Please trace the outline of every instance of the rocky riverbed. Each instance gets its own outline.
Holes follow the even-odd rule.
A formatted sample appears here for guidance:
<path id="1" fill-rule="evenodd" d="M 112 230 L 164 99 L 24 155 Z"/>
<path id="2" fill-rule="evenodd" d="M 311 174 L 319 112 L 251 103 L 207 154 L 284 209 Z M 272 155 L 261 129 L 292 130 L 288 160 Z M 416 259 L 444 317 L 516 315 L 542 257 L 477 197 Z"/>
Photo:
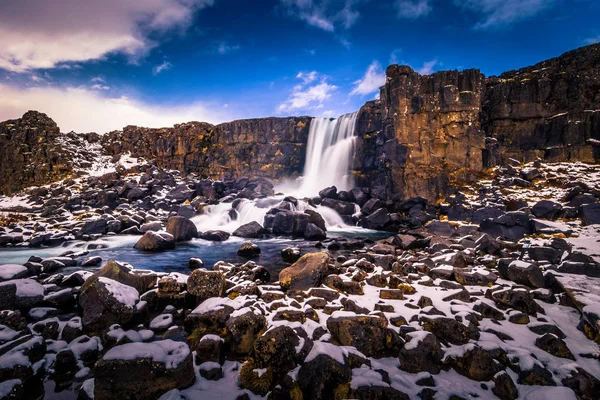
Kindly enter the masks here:
<path id="1" fill-rule="evenodd" d="M 600 397 L 600 203 L 599 166 L 576 163 L 551 164 L 514 162 L 485 172 L 476 184 L 464 187 L 434 205 L 419 197 L 400 202 L 382 201 L 361 187 L 347 192 L 325 187 L 318 197 L 302 199 L 284 196 L 266 179 L 214 181 L 153 167 L 142 160 L 105 160 L 104 176 L 81 176 L 0 199 L 3 212 L 0 235 L 0 335 L 0 399 L 68 398 L 91 399 L 191 399 L 208 398 L 241 399 L 367 399 L 526 398 L 596 399 Z M 148 268 L 152 256 L 176 254 L 193 244 L 197 252 L 169 267 L 157 261 Z M 214 263 L 203 259 L 203 245 L 228 244 Z M 123 262 L 111 242 L 126 242 L 129 254 L 139 254 L 141 267 L 134 256 Z M 8 264 L 1 260 L 27 253 L 27 260 Z M 281 241 L 281 247 L 267 246 L 267 240 Z M 340 234 L 351 225 L 353 234 Z"/>

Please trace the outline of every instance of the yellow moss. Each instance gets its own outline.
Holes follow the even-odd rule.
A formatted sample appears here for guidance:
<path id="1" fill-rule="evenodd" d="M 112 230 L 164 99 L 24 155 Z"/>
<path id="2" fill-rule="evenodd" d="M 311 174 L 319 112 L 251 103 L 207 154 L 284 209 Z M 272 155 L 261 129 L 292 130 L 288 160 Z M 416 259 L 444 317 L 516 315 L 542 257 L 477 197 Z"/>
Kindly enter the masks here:
<path id="1" fill-rule="evenodd" d="M 401 283 L 398 288 L 402 290 L 404 295 L 405 294 L 410 295 L 415 293 L 416 291 L 416 289 L 412 286 L 408 284 L 404 283 Z"/>
<path id="2" fill-rule="evenodd" d="M 302 121 L 300 121 L 295 125 L 300 128 L 307 126 L 306 125 L 306 123 Z"/>
<path id="3" fill-rule="evenodd" d="M 334 394 L 334 399 L 337 400 L 342 400 L 351 398 L 351 388 L 349 383 L 344 383 L 346 384 L 341 384 L 335 389 Z"/>
<path id="4" fill-rule="evenodd" d="M 268 393 L 273 382 L 273 374 L 271 368 L 268 368 L 260 377 L 258 374 L 256 365 L 254 359 L 250 358 L 244 363 L 240 371 L 240 385 L 256 394 L 264 396 Z"/>
<path id="5" fill-rule="evenodd" d="M 275 156 L 281 156 L 284 154 L 278 149 L 275 154 Z"/>
<path id="6" fill-rule="evenodd" d="M 289 394 L 290 398 L 290 400 L 303 400 L 303 395 L 298 383 L 294 382 L 294 384 L 293 384 Z"/>
<path id="7" fill-rule="evenodd" d="M 241 294 L 238 292 L 233 291 L 229 293 L 227 297 L 231 299 L 232 300 L 240 296 Z"/>

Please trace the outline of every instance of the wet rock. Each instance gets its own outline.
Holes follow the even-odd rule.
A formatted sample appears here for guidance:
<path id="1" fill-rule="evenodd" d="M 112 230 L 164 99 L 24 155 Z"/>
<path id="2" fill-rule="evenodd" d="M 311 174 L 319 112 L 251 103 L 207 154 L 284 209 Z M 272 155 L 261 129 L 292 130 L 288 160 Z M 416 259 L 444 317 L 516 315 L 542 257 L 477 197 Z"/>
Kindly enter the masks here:
<path id="1" fill-rule="evenodd" d="M 405 371 L 412 373 L 418 373 L 424 371 L 434 374 L 440 373 L 440 369 L 439 365 L 443 355 L 440 344 L 435 335 L 426 331 L 417 331 L 407 334 L 407 342 L 401 350 L 399 354 L 400 368 Z"/>
<path id="2" fill-rule="evenodd" d="M 85 329 L 91 331 L 99 331 L 108 327 L 116 323 L 123 324 L 131 320 L 135 310 L 135 306 L 139 298 L 139 293 L 135 288 L 122 284 L 114 280 L 104 277 L 100 277 L 90 281 L 81 291 L 79 297 L 79 304 L 82 310 L 83 314 L 82 322 Z"/>
<path id="3" fill-rule="evenodd" d="M 102 258 L 99 256 L 91 256 L 93 257 L 88 257 L 84 259 L 81 263 L 81 266 L 84 267 L 92 267 L 100 265 L 102 262 Z"/>
<path id="4" fill-rule="evenodd" d="M 0 282 L 9 280 L 25 278 L 29 275 L 29 271 L 25 266 L 17 264 L 4 264 L 0 266 Z"/>
<path id="5" fill-rule="evenodd" d="M 204 263 L 201 259 L 197 258 L 190 258 L 188 262 L 188 268 L 191 269 L 203 268 L 204 267 Z"/>
<path id="6" fill-rule="evenodd" d="M 99 218 L 94 220 L 88 221 L 84 224 L 79 232 L 79 235 L 103 234 L 107 234 L 107 220 Z"/>
<path id="7" fill-rule="evenodd" d="M 192 221 L 187 218 L 180 216 L 173 216 L 168 219 L 167 224 L 166 231 L 171 234 L 176 242 L 187 241 L 197 237 L 198 233 L 197 229 L 195 225 Z"/>
<path id="8" fill-rule="evenodd" d="M 157 232 L 149 231 L 143 234 L 143 235 L 134 246 L 135 249 L 139 250 L 152 252 L 173 249 L 175 248 L 175 240 L 172 235 L 166 232 Z"/>
<path id="9" fill-rule="evenodd" d="M 380 208 L 375 211 L 364 218 L 360 222 L 362 227 L 369 229 L 373 229 L 378 230 L 383 229 L 390 220 L 390 217 L 387 210 L 384 208 Z"/>
<path id="10" fill-rule="evenodd" d="M 255 221 L 242 225 L 235 230 L 231 235 L 246 238 L 259 238 L 263 237 L 267 234 L 267 230 L 262 227 L 262 225 Z"/>
<path id="11" fill-rule="evenodd" d="M 323 189 L 319 192 L 319 196 L 323 199 L 327 198 L 331 198 L 333 199 L 337 198 L 337 189 L 335 186 L 331 186 Z"/>
<path id="12" fill-rule="evenodd" d="M 237 253 L 240 256 L 246 258 L 253 258 L 259 256 L 261 252 L 261 250 L 259 246 L 251 242 L 244 242 L 238 250 Z"/>
<path id="13" fill-rule="evenodd" d="M 95 367 L 94 399 L 99 400 L 118 398 L 123 399 L 156 399 L 169 390 L 177 388 L 182 389 L 191 385 L 195 380 L 192 355 L 187 344 L 170 340 L 164 340 L 151 343 L 130 343 L 114 347 L 105 354 Z"/>
<path id="14" fill-rule="evenodd" d="M 212 297 L 219 297 L 223 296 L 225 290 L 226 280 L 225 275 L 217 271 L 209 271 L 202 269 L 196 269 L 189 275 L 187 282 L 187 289 L 190 294 L 197 297 L 200 300 Z"/>
<path id="15" fill-rule="evenodd" d="M 281 252 L 282 258 L 284 262 L 293 263 L 295 263 L 301 256 L 300 248 L 294 247 L 286 247 L 288 248 L 284 248 Z"/>
<path id="16" fill-rule="evenodd" d="M 327 327 L 336 341 L 344 346 L 352 346 L 368 357 L 376 357 L 393 356 L 397 355 L 402 343 L 400 339 L 395 332 L 387 329 L 387 322 L 384 318 L 373 316 L 338 316 L 334 313 L 327 321 Z"/>
<path id="17" fill-rule="evenodd" d="M 227 240 L 230 236 L 230 234 L 224 231 L 216 230 L 211 230 L 199 234 L 199 238 L 209 241 L 223 241 Z"/>
<path id="18" fill-rule="evenodd" d="M 280 272 L 279 277 L 280 286 L 287 290 L 306 290 L 320 285 L 322 280 L 326 275 L 328 269 L 329 255 L 323 252 L 307 254 L 303 256 L 291 266 L 286 268 Z"/>
<path id="19" fill-rule="evenodd" d="M 325 231 L 316 225 L 312 223 L 308 223 L 306 228 L 304 232 L 304 238 L 308 240 L 323 240 L 327 237 Z"/>

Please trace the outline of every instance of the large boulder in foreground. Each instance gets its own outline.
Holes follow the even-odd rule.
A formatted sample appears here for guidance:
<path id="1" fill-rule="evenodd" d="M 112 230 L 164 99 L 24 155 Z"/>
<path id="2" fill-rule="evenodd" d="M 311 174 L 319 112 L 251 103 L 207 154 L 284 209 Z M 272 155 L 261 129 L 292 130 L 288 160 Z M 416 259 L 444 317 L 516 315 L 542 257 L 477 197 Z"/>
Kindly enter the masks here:
<path id="1" fill-rule="evenodd" d="M 114 324 L 124 324 L 130 321 L 133 316 L 136 304 L 139 299 L 139 293 L 135 288 L 120 283 L 112 279 L 104 277 L 100 277 L 91 281 L 82 288 L 79 298 L 79 304 L 83 313 L 82 324 L 86 330 L 98 332 L 105 329 Z"/>
<path id="2" fill-rule="evenodd" d="M 163 394 L 172 389 L 189 387 L 195 380 L 195 376 L 191 351 L 186 343 L 169 340 L 163 340 L 150 343 L 130 343 L 114 347 L 108 351 L 96 365 L 94 371 L 95 375 L 94 396 L 95 400 L 114 399 L 157 399 Z"/>
<path id="3" fill-rule="evenodd" d="M 134 246 L 135 249 L 144 251 L 153 252 L 166 250 L 175 248 L 175 241 L 174 237 L 170 234 L 166 232 L 161 232 L 147 231 L 138 241 Z"/>
<path id="4" fill-rule="evenodd" d="M 279 280 L 281 287 L 287 290 L 306 290 L 320 285 L 322 280 L 326 276 L 328 268 L 329 256 L 326 252 L 319 252 L 304 255 L 292 265 L 282 270 L 279 275 Z"/>
<path id="5" fill-rule="evenodd" d="M 168 219 L 166 231 L 171 234 L 176 242 L 184 241 L 188 241 L 198 236 L 198 232 L 196 227 L 194 223 L 189 219 L 181 216 L 173 216 Z"/>

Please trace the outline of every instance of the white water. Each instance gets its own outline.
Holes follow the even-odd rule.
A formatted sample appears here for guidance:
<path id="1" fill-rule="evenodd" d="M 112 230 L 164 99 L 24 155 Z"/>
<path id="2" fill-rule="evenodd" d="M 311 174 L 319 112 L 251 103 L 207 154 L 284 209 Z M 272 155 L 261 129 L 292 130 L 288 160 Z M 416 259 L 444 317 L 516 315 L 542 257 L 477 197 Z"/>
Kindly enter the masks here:
<path id="1" fill-rule="evenodd" d="M 338 190 L 347 190 L 352 188 L 354 183 L 349 170 L 354 151 L 356 137 L 354 135 L 358 112 L 344 115 L 336 119 L 328 118 L 313 118 L 310 126 L 305 165 L 303 176 L 296 181 L 278 186 L 276 191 L 292 195 L 300 198 L 317 196 L 319 191 L 327 187 L 335 185 Z M 226 231 L 231 233 L 240 226 L 253 221 L 264 226 L 264 218 L 268 210 L 276 206 L 283 200 L 284 196 L 277 196 L 254 201 L 243 199 L 237 207 L 237 216 L 234 220 L 230 215 L 231 203 L 224 203 L 208 206 L 203 210 L 205 214 L 192 218 L 199 231 L 204 231 L 216 229 Z M 338 213 L 330 208 L 322 206 L 313 207 L 303 200 L 298 200 L 298 204 L 291 210 L 302 212 L 308 209 L 316 211 L 324 218 L 327 230 L 338 231 L 345 231 L 359 229 L 346 224 Z"/>
<path id="2" fill-rule="evenodd" d="M 356 136 L 354 135 L 358 113 L 358 111 L 350 114 L 346 114 L 336 119 L 328 118 L 313 118 L 310 126 L 304 171 L 302 177 L 292 184 L 288 183 L 278 187 L 279 191 L 300 197 L 307 196 L 315 196 L 324 188 L 335 185 L 338 190 L 347 190 L 353 187 L 354 181 L 350 171 L 350 164 L 354 154 Z"/>

